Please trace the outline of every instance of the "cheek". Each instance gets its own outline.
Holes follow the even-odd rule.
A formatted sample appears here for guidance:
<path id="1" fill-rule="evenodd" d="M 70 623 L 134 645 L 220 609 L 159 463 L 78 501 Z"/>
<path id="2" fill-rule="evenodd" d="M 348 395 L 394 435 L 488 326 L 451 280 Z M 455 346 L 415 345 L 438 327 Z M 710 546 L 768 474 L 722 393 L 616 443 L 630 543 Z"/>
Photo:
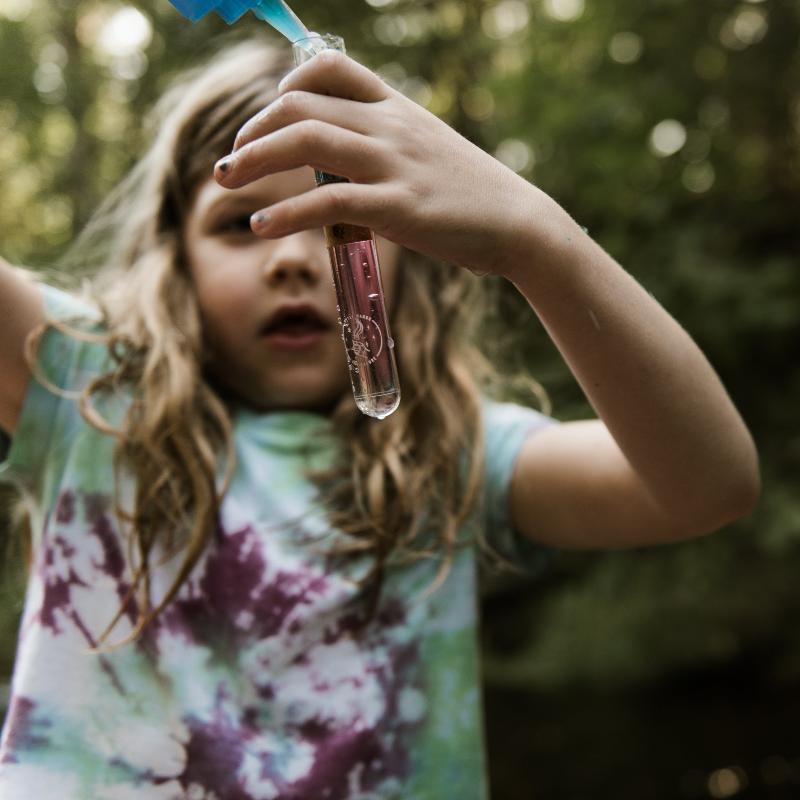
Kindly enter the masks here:
<path id="1" fill-rule="evenodd" d="M 210 341 L 224 341 L 235 337 L 236 331 L 241 328 L 243 322 L 247 323 L 252 315 L 252 305 L 255 294 L 250 271 L 243 269 L 237 259 L 230 254 L 214 253 L 213 247 L 204 253 L 203 262 L 194 261 L 193 276 L 197 297 L 205 332 Z"/>

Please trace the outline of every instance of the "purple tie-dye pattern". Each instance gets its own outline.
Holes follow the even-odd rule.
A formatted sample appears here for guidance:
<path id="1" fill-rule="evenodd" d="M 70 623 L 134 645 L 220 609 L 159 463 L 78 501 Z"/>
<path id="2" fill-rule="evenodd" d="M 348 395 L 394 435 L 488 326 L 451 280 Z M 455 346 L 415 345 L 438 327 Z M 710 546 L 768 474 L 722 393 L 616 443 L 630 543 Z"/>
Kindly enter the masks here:
<path id="1" fill-rule="evenodd" d="M 340 800 L 402 784 L 408 775 L 413 737 L 424 720 L 402 720 L 398 698 L 403 689 L 422 691 L 417 641 L 397 645 L 394 635 L 407 625 L 404 601 L 387 596 L 372 625 L 364 629 L 355 585 L 326 575 L 326 561 L 306 557 L 289 566 L 270 563 L 270 533 L 246 524 L 228 531 L 221 524 L 207 554 L 162 616 L 148 629 L 138 647 L 164 682 L 160 649 L 169 640 L 210 649 L 217 663 L 226 664 L 232 678 L 219 683 L 212 717 L 183 716 L 188 736 L 184 744 L 185 770 L 175 777 L 184 791 L 233 800 L 305 800 L 310 797 Z M 72 591 L 88 589 L 99 574 L 110 580 L 120 599 L 128 590 L 119 535 L 108 514 L 108 497 L 67 490 L 60 495 L 54 516 L 44 531 L 37 566 L 44 592 L 36 621 L 57 637 L 63 636 L 69 624 L 89 646 L 96 646 L 96 636 L 73 602 Z M 32 702 L 15 697 L 4 757 L 13 762 L 18 747 L 27 750 L 48 744 L 45 738 L 31 734 Z M 155 786 L 168 778 L 127 766 L 122 754 L 114 762 L 139 786 Z M 326 657 L 344 643 L 353 648 L 352 663 L 325 673 Z M 98 664 L 121 697 L 127 694 L 111 660 L 98 653 Z M 239 665 L 242 652 L 275 641 L 260 657 L 255 673 Z M 96 538 L 101 556 L 80 560 L 75 536 Z M 344 691 L 355 705 L 344 713 L 322 710 Z M 242 703 L 235 694 L 243 679 L 251 681 L 250 695 L 259 705 Z M 379 713 L 375 714 L 375 691 L 381 696 Z M 306 534 L 299 529 L 292 534 L 300 542 Z M 286 701 L 287 687 L 294 700 Z"/>
<path id="2" fill-rule="evenodd" d="M 392 632 L 406 622 L 401 602 L 390 599 L 360 640 L 353 636 L 359 619 L 351 610 L 352 592 L 338 594 L 330 579 L 308 566 L 287 570 L 270 566 L 262 534 L 249 525 L 228 533 L 221 525 L 199 573 L 194 575 L 147 633 L 148 651 L 156 653 L 176 636 L 187 644 L 212 646 L 215 658 L 240 671 L 237 684 L 249 675 L 236 661 L 247 647 L 276 641 L 276 647 L 259 660 L 260 668 L 252 677 L 252 693 L 260 702 L 259 707 L 237 704 L 233 688 L 219 684 L 212 719 L 189 718 L 186 771 L 178 778 L 186 791 L 196 785 L 223 798 L 250 800 L 253 796 L 242 773 L 246 758 L 258 761 L 258 781 L 267 782 L 276 792 L 263 795 L 278 800 L 296 800 L 314 797 L 347 798 L 355 777 L 362 792 L 377 788 L 388 779 L 402 780 L 409 768 L 409 737 L 417 725 L 403 721 L 398 711 L 398 692 L 412 684 L 419 667 L 416 644 L 392 646 Z M 373 703 L 369 690 L 381 687 L 384 711 L 370 724 L 356 706 L 344 722 L 313 711 L 315 699 L 347 688 L 357 703 Z M 309 654 L 317 648 L 332 652 L 342 642 L 358 643 L 360 655 L 349 674 L 327 679 Z M 302 680 L 309 709 L 300 711 L 284 701 L 282 687 Z M 292 781 L 281 765 L 301 753 L 312 753 L 302 776 Z M 274 736 L 272 748 L 257 743 L 266 733 Z M 384 651 L 386 657 L 377 664 L 372 651 Z"/>
<path id="3" fill-rule="evenodd" d="M 315 764 L 308 776 L 290 787 L 291 791 L 280 796 L 280 800 L 299 800 L 303 798 L 348 797 L 354 776 L 358 777 L 360 792 L 375 791 L 392 778 L 402 785 L 409 772 L 411 740 L 419 725 L 404 723 L 398 709 L 399 691 L 408 686 L 409 673 L 416 671 L 418 664 L 418 652 L 416 646 L 393 648 L 390 654 L 393 675 L 380 674 L 380 681 L 386 693 L 387 702 L 384 713 L 376 725 L 365 730 L 354 729 L 333 730 L 313 720 L 298 727 L 300 735 L 316 746 Z"/>
<path id="4" fill-rule="evenodd" d="M 376 726 L 361 729 L 357 726 L 338 729 L 315 718 L 296 726 L 272 726 L 281 743 L 278 751 L 259 749 L 256 743 L 266 726 L 253 723 L 260 716 L 270 717 L 263 709 L 245 709 L 239 721 L 230 720 L 219 699 L 211 722 L 194 719 L 189 720 L 190 738 L 186 746 L 187 766 L 179 781 L 186 791 L 197 785 L 221 798 L 233 800 L 251 800 L 255 796 L 242 775 L 242 765 L 247 755 L 255 756 L 260 765 L 259 780 L 268 782 L 275 790 L 268 795 L 272 800 L 307 800 L 311 798 L 329 798 L 338 800 L 350 797 L 353 781 L 357 779 L 359 792 L 376 791 L 391 778 L 401 785 L 408 773 L 410 736 L 415 728 L 399 721 L 396 688 L 393 701 L 387 705 L 386 712 Z M 313 753 L 313 760 L 305 775 L 295 782 L 283 778 L 280 763 L 293 748 L 309 745 Z M 408 651 L 397 657 L 396 664 L 413 663 L 417 658 Z M 219 691 L 218 699 L 227 693 Z"/>
<path id="5" fill-rule="evenodd" d="M 42 586 L 42 599 L 38 611 L 26 627 L 38 623 L 57 637 L 65 635 L 70 628 L 78 632 L 81 639 L 89 649 L 98 647 L 98 627 L 86 620 L 76 607 L 72 595 L 76 587 L 87 591 L 94 584 L 97 571 L 115 579 L 117 597 L 121 600 L 128 594 L 129 584 L 121 580 L 124 564 L 120 544 L 105 510 L 108 504 L 108 499 L 95 494 L 84 497 L 85 516 L 90 525 L 87 533 L 94 535 L 100 543 L 104 556 L 103 562 L 91 561 L 92 570 L 88 573 L 78 564 L 80 553 L 77 542 L 64 531 L 76 522 L 76 505 L 77 493 L 67 490 L 60 495 L 56 505 L 57 512 L 44 529 L 36 570 Z M 119 676 L 106 656 L 97 654 L 98 663 L 117 692 L 123 695 L 127 692 Z M 127 616 L 132 619 L 135 613 L 135 602 L 127 606 Z M 108 609 L 107 614 L 113 613 L 113 609 Z"/>
<path id="6" fill-rule="evenodd" d="M 300 606 L 311 604 L 328 589 L 328 581 L 323 575 L 308 571 L 292 572 L 278 570 L 269 580 L 264 580 L 267 564 L 263 548 L 253 527 L 247 526 L 235 532 L 227 532 L 220 526 L 200 577 L 189 580 L 174 602 L 167 608 L 155 626 L 155 631 L 163 624 L 174 634 L 181 633 L 190 641 L 214 641 L 230 652 L 255 639 L 265 639 L 277 634 Z"/>
<path id="7" fill-rule="evenodd" d="M 56 518 L 59 523 L 68 525 L 72 522 L 75 512 L 75 494 L 70 490 L 66 490 L 61 493 L 56 504 Z"/>
<path id="8" fill-rule="evenodd" d="M 320 744 L 314 766 L 309 775 L 300 781 L 285 787 L 278 800 L 300 800 L 304 798 L 335 798 L 348 797 L 351 781 L 357 776 L 360 791 L 374 791 L 389 778 L 405 778 L 406 752 L 401 755 L 387 750 L 375 730 L 342 732 L 328 737 Z M 314 742 L 314 731 L 308 734 L 308 740 Z"/>
<path id="9" fill-rule="evenodd" d="M 73 525 L 76 515 L 76 492 L 67 489 L 60 495 L 56 505 L 55 526 L 51 520 L 43 533 L 41 552 L 38 568 L 44 589 L 38 620 L 56 636 L 64 632 L 62 625 L 69 619 L 78 627 L 89 646 L 95 647 L 97 643 L 89 627 L 76 611 L 72 599 L 72 590 L 76 587 L 87 588 L 91 586 L 94 575 L 80 575 L 80 569 L 76 565 L 77 545 L 70 542 L 67 536 L 59 532 L 59 527 Z M 119 537 L 108 514 L 109 499 L 101 494 L 93 493 L 83 496 L 84 515 L 89 526 L 86 533 L 97 538 L 103 554 L 103 561 L 91 560 L 92 572 L 98 572 L 115 580 L 120 603 L 129 595 L 130 584 L 123 580 L 125 561 Z M 133 621 L 136 613 L 135 600 L 130 602 L 126 608 L 127 617 Z"/>
<path id="10" fill-rule="evenodd" d="M 2 757 L 2 763 L 16 763 L 15 752 L 21 750 L 33 750 L 47 747 L 49 743 L 49 738 L 46 734 L 51 725 L 46 718 L 35 717 L 36 703 L 32 700 L 23 696 L 15 696 L 12 701 L 7 714 L 5 737 L 5 750 Z"/>
<path id="11" fill-rule="evenodd" d="M 121 547 L 119 538 L 109 516 L 109 498 L 105 495 L 98 493 L 91 493 L 84 496 L 85 516 L 90 525 L 89 532 L 99 540 L 104 556 L 102 563 L 93 562 L 95 567 L 103 573 L 118 580 L 125 574 L 125 558 Z M 123 597 L 129 586 L 125 585 L 121 587 Z"/>
<path id="12" fill-rule="evenodd" d="M 62 537 L 56 536 L 49 542 L 46 535 L 43 550 L 43 558 L 39 569 L 44 590 L 38 621 L 56 636 L 63 633 L 62 626 L 67 618 L 74 618 L 74 612 L 71 603 L 71 589 L 76 586 L 87 588 L 87 584 L 70 565 L 67 577 L 62 577 L 57 570 L 56 564 L 69 563 L 76 552 Z"/>
<path id="13" fill-rule="evenodd" d="M 205 724 L 195 719 L 189 719 L 190 740 L 186 746 L 187 762 L 186 769 L 179 779 L 183 789 L 188 790 L 194 786 L 201 786 L 206 792 L 213 791 L 218 797 L 233 800 L 251 800 L 251 795 L 245 792 L 238 776 L 238 770 L 245 756 L 246 744 L 246 732 L 226 718 L 218 709 L 213 720 Z"/>

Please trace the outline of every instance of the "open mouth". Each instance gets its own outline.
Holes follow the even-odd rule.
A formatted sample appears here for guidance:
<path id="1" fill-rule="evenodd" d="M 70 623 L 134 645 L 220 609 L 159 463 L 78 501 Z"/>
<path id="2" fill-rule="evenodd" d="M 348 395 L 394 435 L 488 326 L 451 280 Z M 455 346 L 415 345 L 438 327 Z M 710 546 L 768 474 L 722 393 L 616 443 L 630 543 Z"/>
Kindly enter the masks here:
<path id="1" fill-rule="evenodd" d="M 316 344 L 331 327 L 312 309 L 303 309 L 301 310 L 286 310 L 278 312 L 262 329 L 262 335 L 270 344 L 289 347 L 306 347 Z"/>

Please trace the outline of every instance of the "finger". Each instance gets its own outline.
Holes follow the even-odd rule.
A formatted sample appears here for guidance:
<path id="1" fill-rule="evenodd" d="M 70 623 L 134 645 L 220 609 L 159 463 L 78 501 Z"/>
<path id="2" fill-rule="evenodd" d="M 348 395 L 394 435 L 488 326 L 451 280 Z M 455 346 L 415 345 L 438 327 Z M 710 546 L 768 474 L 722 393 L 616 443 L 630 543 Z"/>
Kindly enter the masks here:
<path id="1" fill-rule="evenodd" d="M 222 186 L 231 189 L 238 188 L 267 175 L 308 165 L 318 170 L 345 177 L 356 182 L 370 182 L 376 179 L 380 173 L 379 166 L 381 162 L 378 145 L 375 139 L 317 120 L 305 120 L 290 125 L 246 145 L 232 155 L 220 160 L 215 167 L 215 177 Z"/>
<path id="2" fill-rule="evenodd" d="M 378 231 L 383 229 L 386 216 L 389 212 L 385 193 L 376 187 L 351 183 L 334 183 L 324 185 L 279 202 L 252 215 L 251 226 L 254 233 L 264 238 L 279 238 L 299 231 L 339 224 L 358 225 Z"/>
<path id="3" fill-rule="evenodd" d="M 377 102 L 390 96 L 391 88 L 367 68 L 338 51 L 327 50 L 320 53 L 292 71 L 279 83 L 279 93 L 283 94 L 290 91 L 302 90 L 318 94 L 331 95 L 367 103 Z"/>
<path id="4" fill-rule="evenodd" d="M 314 119 L 366 135 L 372 127 L 364 122 L 369 118 L 369 105 L 339 98 L 326 96 L 303 91 L 291 91 L 282 95 L 249 120 L 239 131 L 234 142 L 233 152 L 255 140 L 279 129 L 303 120 Z"/>

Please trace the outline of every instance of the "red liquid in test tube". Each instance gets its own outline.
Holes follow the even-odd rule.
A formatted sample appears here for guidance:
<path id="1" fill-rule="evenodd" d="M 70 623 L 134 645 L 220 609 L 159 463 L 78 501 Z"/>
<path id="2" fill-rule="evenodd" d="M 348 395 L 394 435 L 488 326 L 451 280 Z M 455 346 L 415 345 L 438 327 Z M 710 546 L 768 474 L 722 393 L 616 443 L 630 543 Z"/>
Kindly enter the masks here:
<path id="1" fill-rule="evenodd" d="M 394 353 L 394 342 L 391 336 L 385 305 L 375 241 L 370 231 L 356 226 L 336 225 L 326 230 L 337 300 L 339 316 L 355 402 L 364 414 L 381 420 L 396 410 L 400 401 L 400 390 Z M 354 241 L 340 241 L 355 238 L 353 234 L 370 236 Z"/>

